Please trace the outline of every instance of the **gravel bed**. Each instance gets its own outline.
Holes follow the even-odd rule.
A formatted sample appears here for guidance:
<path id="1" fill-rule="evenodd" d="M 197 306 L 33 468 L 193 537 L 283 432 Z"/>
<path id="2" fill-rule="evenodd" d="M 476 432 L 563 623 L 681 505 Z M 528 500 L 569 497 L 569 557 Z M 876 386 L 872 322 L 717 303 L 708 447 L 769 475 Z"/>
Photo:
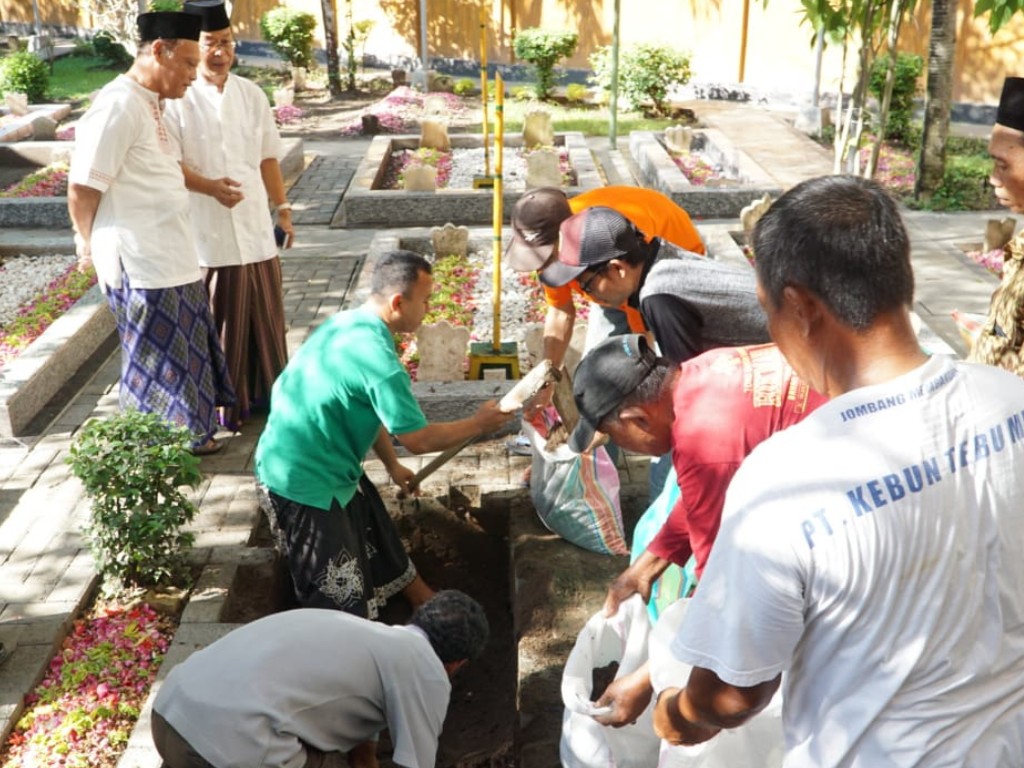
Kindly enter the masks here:
<path id="1" fill-rule="evenodd" d="M 75 255 L 53 254 L 47 255 L 10 257 L 6 259 L 0 269 L 0 328 L 7 325 L 17 314 L 19 308 L 47 288 L 51 282 L 65 273 L 76 261 Z"/>

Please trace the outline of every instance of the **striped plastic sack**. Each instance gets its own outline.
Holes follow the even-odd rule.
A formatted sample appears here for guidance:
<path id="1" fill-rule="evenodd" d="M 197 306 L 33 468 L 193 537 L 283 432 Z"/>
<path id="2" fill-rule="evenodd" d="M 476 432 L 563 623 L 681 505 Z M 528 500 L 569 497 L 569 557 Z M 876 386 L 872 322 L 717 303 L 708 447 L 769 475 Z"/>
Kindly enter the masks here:
<path id="1" fill-rule="evenodd" d="M 547 436 L 524 419 L 523 430 L 534 450 L 530 482 L 531 499 L 543 524 L 550 530 L 573 544 L 590 551 L 603 554 L 625 555 L 629 554 L 623 526 L 619 495 L 620 481 L 616 466 L 604 446 L 583 454 L 576 454 L 564 443 L 551 451 L 545 448 Z"/>

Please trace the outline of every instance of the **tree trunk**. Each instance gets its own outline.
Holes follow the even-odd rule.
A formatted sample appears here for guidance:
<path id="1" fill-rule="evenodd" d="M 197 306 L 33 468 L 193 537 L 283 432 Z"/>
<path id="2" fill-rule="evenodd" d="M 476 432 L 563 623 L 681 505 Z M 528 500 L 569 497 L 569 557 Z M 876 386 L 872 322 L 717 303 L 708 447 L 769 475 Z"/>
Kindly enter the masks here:
<path id="1" fill-rule="evenodd" d="M 886 136 L 886 132 L 895 80 L 895 73 L 898 56 L 897 47 L 902 24 L 903 15 L 906 8 L 905 0 L 897 0 L 892 4 L 888 32 L 887 46 L 889 64 L 887 68 L 882 98 L 879 110 L 879 121 L 878 130 L 864 174 L 865 178 L 872 179 L 877 169 L 881 148 Z"/>
<path id="2" fill-rule="evenodd" d="M 334 0 L 321 0 L 321 4 L 326 51 L 329 89 L 332 97 L 338 97 L 342 94 L 338 48 L 337 17 Z"/>
<path id="3" fill-rule="evenodd" d="M 914 191 L 916 199 L 928 201 L 942 184 L 945 170 L 945 149 L 949 132 L 950 110 L 956 37 L 956 24 L 958 3 L 954 0 L 933 0 L 928 56 L 928 70 L 923 134 Z"/>

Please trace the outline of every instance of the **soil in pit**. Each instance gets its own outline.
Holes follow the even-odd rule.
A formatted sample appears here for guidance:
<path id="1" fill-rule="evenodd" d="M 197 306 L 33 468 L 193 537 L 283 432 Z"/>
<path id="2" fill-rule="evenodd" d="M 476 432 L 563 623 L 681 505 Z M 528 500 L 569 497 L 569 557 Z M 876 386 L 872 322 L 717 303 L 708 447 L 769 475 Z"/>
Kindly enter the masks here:
<path id="1" fill-rule="evenodd" d="M 437 765 L 441 768 L 503 768 L 514 765 L 512 744 L 515 718 L 516 649 L 513 634 L 509 581 L 508 510 L 500 504 L 472 507 L 464 497 L 424 498 L 399 503 L 389 502 L 394 520 L 421 575 L 435 589 L 461 589 L 483 605 L 490 624 L 490 640 L 482 657 L 463 667 L 453 680 L 452 694 L 439 747 Z M 290 580 L 281 560 L 271 559 L 244 567 L 244 573 L 235 581 L 223 621 L 244 623 L 271 613 L 295 607 L 290 591 Z M 389 602 L 379 619 L 388 624 L 405 624 L 411 612 L 401 596 Z M 251 544 L 268 548 L 272 542 L 263 519 Z M 388 759 L 392 750 L 384 733 L 378 750 L 382 767 L 396 765 Z"/>

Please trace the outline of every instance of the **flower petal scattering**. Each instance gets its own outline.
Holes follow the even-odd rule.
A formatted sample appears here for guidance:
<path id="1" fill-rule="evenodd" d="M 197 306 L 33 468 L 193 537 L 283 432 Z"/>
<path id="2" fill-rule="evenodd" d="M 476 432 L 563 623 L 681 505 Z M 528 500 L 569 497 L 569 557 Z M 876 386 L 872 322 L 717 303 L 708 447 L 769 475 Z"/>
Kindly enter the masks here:
<path id="1" fill-rule="evenodd" d="M 474 178 L 485 175 L 486 163 L 484 148 L 456 148 L 446 151 L 427 148 L 398 150 L 391 153 L 380 186 L 384 190 L 403 190 L 405 172 L 410 166 L 429 165 L 436 169 L 436 188 L 441 189 L 472 189 Z M 505 146 L 502 155 L 503 161 L 502 178 L 505 189 L 525 189 L 528 157 L 539 148 L 509 147 Z M 559 158 L 559 164 L 564 186 L 575 186 L 577 179 L 576 174 L 569 161 L 568 151 L 563 147 L 555 147 Z M 493 156 L 491 162 L 493 171 Z"/>
<path id="2" fill-rule="evenodd" d="M 68 165 L 61 163 L 56 163 L 28 175 L 20 181 L 7 187 L 0 192 L 0 197 L 7 198 L 53 197 L 62 197 L 67 195 L 67 183 Z"/>
<path id="3" fill-rule="evenodd" d="M 75 256 L 56 255 L 52 256 L 28 257 L 22 256 L 8 260 L 0 269 L 0 371 L 22 352 L 96 283 L 95 272 L 91 269 L 85 273 L 77 271 Z"/>
<path id="4" fill-rule="evenodd" d="M 344 136 L 359 135 L 362 130 L 362 115 L 372 115 L 378 119 L 380 132 L 393 134 L 418 133 L 420 121 L 424 116 L 423 107 L 425 95 L 407 86 L 401 86 L 393 90 L 381 100 L 366 108 L 359 116 L 343 127 L 340 132 Z M 450 117 L 466 115 L 468 111 L 461 98 L 451 93 L 439 92 L 428 94 L 433 98 L 444 99 L 444 113 Z"/>
<path id="5" fill-rule="evenodd" d="M 700 155 L 695 153 L 684 153 L 680 154 L 672 153 L 672 160 L 694 187 L 706 185 L 709 181 L 723 179 L 724 175 L 720 167 L 711 164 Z"/>
<path id="6" fill-rule="evenodd" d="M 306 114 L 305 110 L 293 105 L 280 105 L 272 108 L 276 121 L 278 125 L 285 125 L 299 122 Z"/>
<path id="7" fill-rule="evenodd" d="M 173 635 L 173 622 L 144 603 L 127 607 L 113 605 L 99 608 L 86 618 L 75 621 L 61 648 L 50 662 L 45 678 L 26 699 L 26 711 L 9 737 L 0 758 L 1 768 L 16 768 L 20 766 L 66 766 L 70 768 L 113 768 L 126 744 Z"/>

